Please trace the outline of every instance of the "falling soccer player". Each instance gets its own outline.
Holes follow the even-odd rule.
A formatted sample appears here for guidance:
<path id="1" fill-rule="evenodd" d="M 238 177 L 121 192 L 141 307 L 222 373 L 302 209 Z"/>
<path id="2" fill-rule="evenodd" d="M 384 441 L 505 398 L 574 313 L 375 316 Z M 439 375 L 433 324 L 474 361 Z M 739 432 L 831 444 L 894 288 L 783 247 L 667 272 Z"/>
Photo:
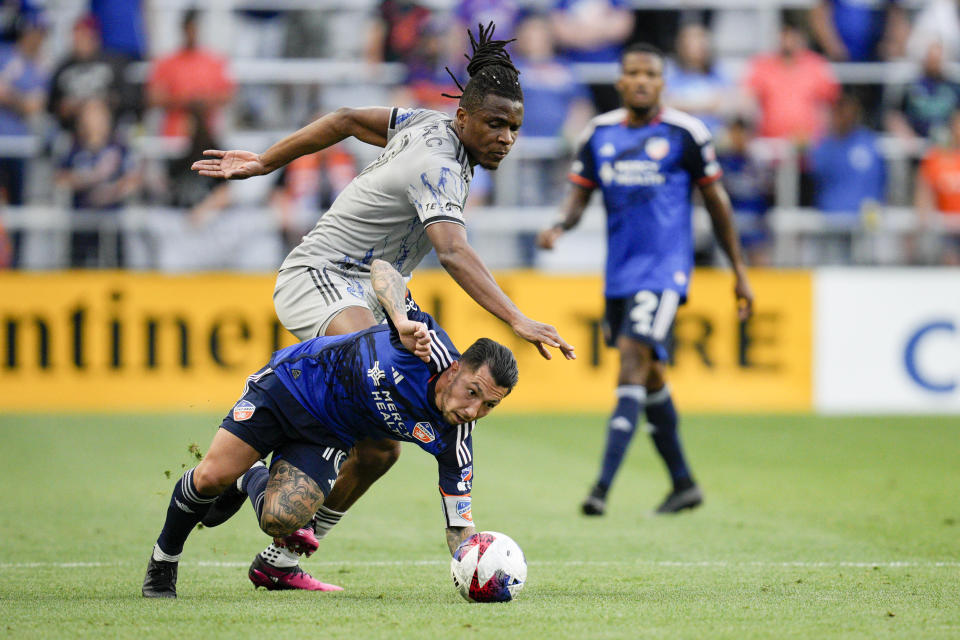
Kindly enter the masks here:
<path id="1" fill-rule="evenodd" d="M 472 519 L 471 493 L 473 477 L 472 435 L 476 422 L 496 408 L 518 382 L 517 362 L 508 348 L 482 337 L 461 355 L 443 329 L 408 297 L 402 275 L 383 260 L 371 262 L 371 285 L 389 322 L 344 336 L 318 337 L 275 352 L 268 365 L 249 378 L 244 393 L 224 419 L 203 459 L 175 483 L 162 529 L 151 554 L 142 588 L 144 597 L 175 598 L 179 560 L 187 537 L 221 493 L 238 483 L 253 505 L 262 531 L 287 545 L 310 546 L 303 531 L 337 485 L 343 460 L 356 441 L 366 438 L 413 442 L 437 458 L 441 499 L 450 553 L 476 531 Z M 292 572 L 272 566 L 258 555 L 249 573 L 256 586 L 271 586 L 284 579 L 296 589 L 298 581 L 309 581 L 311 590 L 329 591 L 341 588 L 319 582 L 297 567 Z M 256 462 L 273 452 L 269 470 Z"/>

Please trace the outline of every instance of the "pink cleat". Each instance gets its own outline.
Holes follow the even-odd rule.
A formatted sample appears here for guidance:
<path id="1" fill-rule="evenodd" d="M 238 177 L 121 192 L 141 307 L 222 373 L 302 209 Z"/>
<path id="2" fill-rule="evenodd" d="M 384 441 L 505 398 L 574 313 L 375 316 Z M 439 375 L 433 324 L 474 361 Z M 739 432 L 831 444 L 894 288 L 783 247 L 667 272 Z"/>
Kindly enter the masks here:
<path id="1" fill-rule="evenodd" d="M 286 548 L 297 554 L 309 557 L 319 548 L 319 542 L 312 528 L 308 526 L 300 529 L 284 538 L 275 538 L 274 543 L 278 546 Z"/>
<path id="2" fill-rule="evenodd" d="M 256 588 L 263 587 L 269 590 L 306 590 L 331 592 L 332 591 L 343 591 L 342 587 L 321 582 L 302 570 L 299 566 L 283 569 L 270 566 L 258 554 L 248 572 L 249 578 Z"/>

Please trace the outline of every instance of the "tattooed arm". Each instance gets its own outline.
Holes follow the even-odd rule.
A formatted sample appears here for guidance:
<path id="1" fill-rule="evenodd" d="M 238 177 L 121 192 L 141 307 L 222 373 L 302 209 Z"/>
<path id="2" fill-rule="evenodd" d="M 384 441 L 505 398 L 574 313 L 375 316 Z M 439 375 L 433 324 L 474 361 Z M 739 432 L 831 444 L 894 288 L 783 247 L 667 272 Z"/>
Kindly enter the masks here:
<path id="1" fill-rule="evenodd" d="M 405 294 L 406 286 L 400 273 L 386 261 L 375 259 L 371 265 L 371 284 L 384 310 L 396 328 L 401 341 L 408 350 L 425 362 L 429 362 L 431 341 L 426 327 L 423 323 L 412 321 L 407 318 Z"/>
<path id="2" fill-rule="evenodd" d="M 476 533 L 476 529 L 472 526 L 466 527 L 448 527 L 446 530 L 446 539 L 451 555 L 452 555 L 463 541 Z"/>
<path id="3" fill-rule="evenodd" d="M 406 287 L 401 274 L 389 263 L 383 260 L 376 259 L 371 262 L 371 283 L 380 303 L 395 325 L 407 319 L 405 299 Z"/>

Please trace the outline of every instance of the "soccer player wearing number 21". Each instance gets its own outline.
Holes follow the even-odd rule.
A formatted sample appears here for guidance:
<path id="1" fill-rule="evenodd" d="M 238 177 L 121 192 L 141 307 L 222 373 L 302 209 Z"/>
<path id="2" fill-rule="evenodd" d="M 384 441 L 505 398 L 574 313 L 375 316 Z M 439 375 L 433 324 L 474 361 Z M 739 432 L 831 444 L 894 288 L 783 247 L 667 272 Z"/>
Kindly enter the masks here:
<path id="1" fill-rule="evenodd" d="M 596 117 L 584 134 L 570 176 L 572 187 L 564 202 L 559 222 L 538 234 L 538 247 L 551 250 L 560 236 L 577 225 L 594 190 L 600 189 L 607 215 L 608 252 L 605 276 L 605 337 L 609 346 L 616 346 L 620 355 L 616 407 L 610 420 L 600 474 L 581 508 L 586 515 L 603 515 L 607 494 L 635 431 L 641 410 L 645 410 L 655 447 L 666 465 L 674 486 L 656 513 L 673 513 L 701 505 L 703 498 L 685 458 L 677 429 L 678 418 L 665 376 L 668 343 L 678 305 L 685 303 L 693 260 L 691 192 L 696 184 L 712 222 L 714 234 L 731 263 L 735 278 L 734 292 L 741 321 L 749 318 L 754 300 L 734 228 L 728 195 L 719 180 L 721 173 L 707 127 L 694 117 L 659 104 L 663 85 L 663 53 L 651 46 L 639 42 L 626 48 L 621 57 L 621 70 L 616 86 L 625 107 Z"/>

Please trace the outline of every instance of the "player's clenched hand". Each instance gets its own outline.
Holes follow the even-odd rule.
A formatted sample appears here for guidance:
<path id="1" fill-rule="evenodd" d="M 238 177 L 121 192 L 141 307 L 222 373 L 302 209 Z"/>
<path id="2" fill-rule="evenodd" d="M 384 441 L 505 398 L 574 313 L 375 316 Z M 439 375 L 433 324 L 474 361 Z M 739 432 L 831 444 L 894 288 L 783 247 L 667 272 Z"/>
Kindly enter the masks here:
<path id="1" fill-rule="evenodd" d="M 576 355 L 573 347 L 560 337 L 557 331 L 553 326 L 537 322 L 528 318 L 524 318 L 514 324 L 512 328 L 517 335 L 535 345 L 542 356 L 546 359 L 551 359 L 551 355 L 546 346 L 558 348 L 568 360 L 576 359 Z"/>
<path id="2" fill-rule="evenodd" d="M 734 292 L 737 300 L 738 312 L 738 316 L 741 321 L 745 321 L 752 315 L 754 298 L 752 289 L 745 275 L 737 275 Z"/>
<path id="3" fill-rule="evenodd" d="M 264 174 L 266 172 L 259 155 L 248 151 L 238 150 L 225 151 L 219 150 L 204 150 L 205 158 L 194 162 L 191 169 L 206 177 L 229 179 L 243 179 Z"/>
<path id="4" fill-rule="evenodd" d="M 408 321 L 401 321 L 397 326 L 398 334 L 403 345 L 413 354 L 425 362 L 429 362 L 430 358 L 430 353 L 431 339 L 427 327 L 424 323 L 407 320 Z"/>
<path id="5" fill-rule="evenodd" d="M 537 235 L 536 242 L 537 247 L 542 249 L 551 250 L 554 248 L 556 242 L 564 232 L 562 228 L 555 226 L 550 228 L 543 230 Z"/>

